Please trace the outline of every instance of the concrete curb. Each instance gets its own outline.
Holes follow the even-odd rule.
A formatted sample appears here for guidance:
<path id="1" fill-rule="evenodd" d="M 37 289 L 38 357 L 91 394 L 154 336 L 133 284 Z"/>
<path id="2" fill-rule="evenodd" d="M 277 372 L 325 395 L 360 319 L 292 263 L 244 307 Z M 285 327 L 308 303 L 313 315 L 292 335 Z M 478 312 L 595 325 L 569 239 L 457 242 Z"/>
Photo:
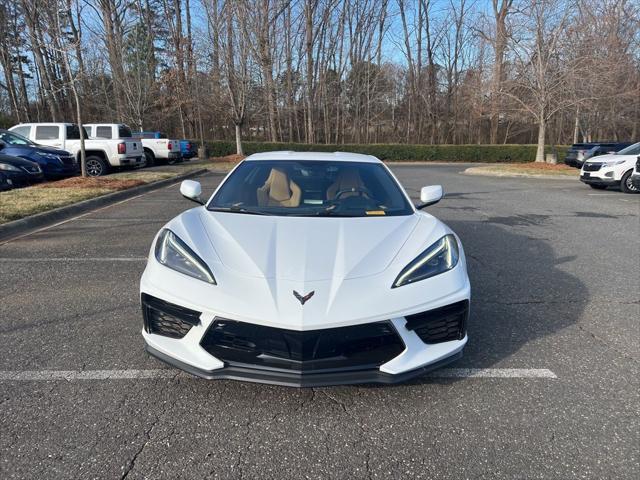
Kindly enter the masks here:
<path id="1" fill-rule="evenodd" d="M 575 177 L 562 175 L 529 174 L 525 173 L 505 172 L 495 172 L 483 170 L 480 170 L 481 167 L 469 167 L 462 172 L 463 174 L 468 175 L 513 178 L 533 178 L 540 179 L 563 180 L 575 181 L 580 179 L 577 175 Z"/>
<path id="2" fill-rule="evenodd" d="M 90 211 L 116 203 L 181 181 L 208 172 L 207 168 L 203 168 L 170 178 L 107 194 L 26 217 L 0 225 L 0 243 L 4 243 L 14 238 L 55 224 Z"/>

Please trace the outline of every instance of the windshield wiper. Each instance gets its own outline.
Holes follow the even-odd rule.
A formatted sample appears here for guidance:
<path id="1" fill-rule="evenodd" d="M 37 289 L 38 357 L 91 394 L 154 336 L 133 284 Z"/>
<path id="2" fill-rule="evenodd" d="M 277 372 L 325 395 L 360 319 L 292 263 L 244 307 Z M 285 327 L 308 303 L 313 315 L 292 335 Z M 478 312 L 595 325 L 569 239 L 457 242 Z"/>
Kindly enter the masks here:
<path id="1" fill-rule="evenodd" d="M 321 210 L 314 212 L 307 213 L 293 214 L 290 216 L 307 217 L 359 217 L 363 215 L 357 215 L 337 212 L 334 210 L 330 210 L 324 209 L 326 210 Z"/>
<path id="2" fill-rule="evenodd" d="M 249 209 L 245 207 L 237 206 L 233 206 L 229 207 L 214 207 L 208 208 L 209 211 L 226 212 L 246 214 L 255 215 L 259 215 L 272 216 L 273 214 L 267 212 Z"/>

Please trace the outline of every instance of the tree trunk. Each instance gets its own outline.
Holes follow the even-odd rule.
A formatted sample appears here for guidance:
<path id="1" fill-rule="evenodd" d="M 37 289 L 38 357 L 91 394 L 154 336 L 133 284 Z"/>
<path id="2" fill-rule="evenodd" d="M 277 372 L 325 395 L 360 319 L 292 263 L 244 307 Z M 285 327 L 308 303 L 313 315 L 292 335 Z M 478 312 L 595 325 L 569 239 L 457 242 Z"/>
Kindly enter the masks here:
<path id="1" fill-rule="evenodd" d="M 540 118 L 538 126 L 538 137 L 536 155 L 535 162 L 544 162 L 545 160 L 544 152 L 545 148 L 546 118 Z"/>
<path id="2" fill-rule="evenodd" d="M 236 147 L 236 151 L 237 155 L 243 155 L 243 150 L 241 138 L 241 125 L 236 123 L 235 126 L 235 133 Z"/>
<path id="3" fill-rule="evenodd" d="M 306 58 L 306 88 L 307 86 L 306 99 L 307 112 L 306 119 L 307 143 L 312 144 L 315 140 L 314 135 L 313 112 L 313 80 L 314 76 L 313 59 L 313 13 L 312 0 L 307 0 L 305 7 L 305 36 Z"/>

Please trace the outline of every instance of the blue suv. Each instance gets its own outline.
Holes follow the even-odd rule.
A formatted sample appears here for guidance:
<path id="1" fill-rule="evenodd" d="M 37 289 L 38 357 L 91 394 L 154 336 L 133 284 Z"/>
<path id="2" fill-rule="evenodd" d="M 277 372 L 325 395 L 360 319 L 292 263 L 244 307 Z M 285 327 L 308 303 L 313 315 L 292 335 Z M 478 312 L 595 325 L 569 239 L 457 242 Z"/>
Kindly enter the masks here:
<path id="1" fill-rule="evenodd" d="M 15 133 L 6 130 L 0 129 L 0 153 L 18 157 L 37 163 L 41 168 L 46 179 L 57 179 L 77 175 L 79 172 L 79 165 L 77 160 L 73 155 L 66 151 L 50 147 L 39 145 L 28 139 Z"/>

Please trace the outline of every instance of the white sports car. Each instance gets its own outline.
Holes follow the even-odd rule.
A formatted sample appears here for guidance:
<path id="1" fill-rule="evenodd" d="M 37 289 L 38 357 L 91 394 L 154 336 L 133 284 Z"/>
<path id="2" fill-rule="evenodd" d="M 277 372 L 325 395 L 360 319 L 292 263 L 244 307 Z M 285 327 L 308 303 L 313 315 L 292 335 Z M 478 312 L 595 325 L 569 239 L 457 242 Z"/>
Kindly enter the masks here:
<path id="1" fill-rule="evenodd" d="M 414 377 L 458 358 L 467 341 L 466 324 L 469 312 L 470 286 L 461 241 L 445 224 L 420 209 L 442 199 L 441 186 L 423 187 L 420 196 L 422 204 L 416 208 L 389 169 L 376 157 L 346 153 L 271 152 L 252 155 L 243 161 L 225 178 L 208 201 L 202 201 L 199 182 L 183 181 L 180 193 L 202 205 L 184 212 L 167 223 L 155 237 L 140 285 L 146 349 L 154 357 L 203 378 L 227 378 L 294 386 L 312 386 L 375 382 L 392 383 Z"/>

